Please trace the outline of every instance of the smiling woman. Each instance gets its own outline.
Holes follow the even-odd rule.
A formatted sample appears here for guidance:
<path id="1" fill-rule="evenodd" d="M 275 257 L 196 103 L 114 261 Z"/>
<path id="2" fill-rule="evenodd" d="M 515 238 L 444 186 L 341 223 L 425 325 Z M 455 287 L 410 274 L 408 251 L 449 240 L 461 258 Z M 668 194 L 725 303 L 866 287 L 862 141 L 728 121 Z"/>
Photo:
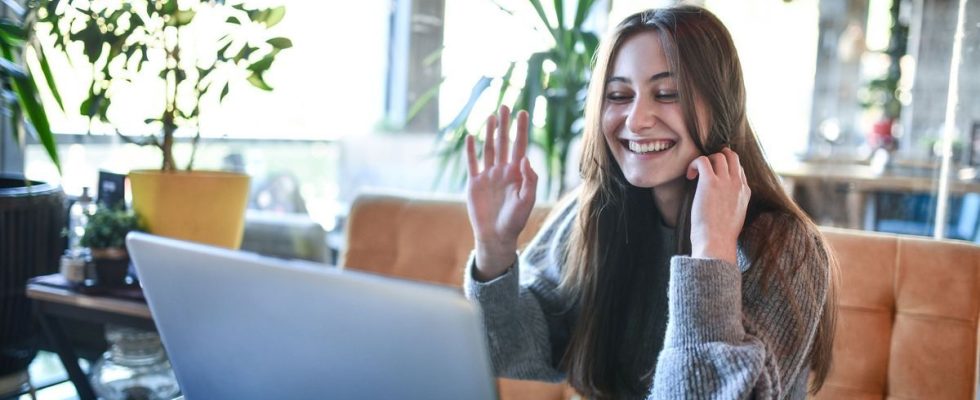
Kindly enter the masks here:
<path id="1" fill-rule="evenodd" d="M 524 379 L 567 380 L 576 390 L 591 398 L 805 398 L 810 368 L 815 371 L 812 390 L 819 390 L 828 370 L 834 313 L 832 265 L 819 230 L 781 189 L 746 118 L 744 86 L 736 49 L 726 28 L 708 11 L 691 5 L 644 11 L 625 18 L 599 49 L 586 103 L 580 191 L 560 204 L 521 257 L 515 256 L 517 235 L 523 230 L 534 204 L 537 175 L 527 162 L 528 114 L 517 112 L 516 141 L 509 149 L 510 111 L 505 107 L 488 121 L 481 169 L 473 139 L 468 140 L 469 179 L 467 204 L 476 245 L 466 273 L 465 291 L 482 305 L 495 369 L 500 376 Z"/>

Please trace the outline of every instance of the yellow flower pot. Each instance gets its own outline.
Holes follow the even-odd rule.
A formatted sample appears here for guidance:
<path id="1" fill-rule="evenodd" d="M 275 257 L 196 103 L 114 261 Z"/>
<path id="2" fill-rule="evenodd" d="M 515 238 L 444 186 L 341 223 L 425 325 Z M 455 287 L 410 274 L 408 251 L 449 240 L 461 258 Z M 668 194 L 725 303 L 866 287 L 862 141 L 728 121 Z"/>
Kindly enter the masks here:
<path id="1" fill-rule="evenodd" d="M 164 172 L 156 170 L 139 170 L 128 173 L 132 187 L 134 209 L 148 231 L 153 234 L 229 248 L 236 249 L 241 245 L 244 226 L 244 217 L 249 195 L 249 177 L 243 174 L 206 171 L 182 172 Z"/>

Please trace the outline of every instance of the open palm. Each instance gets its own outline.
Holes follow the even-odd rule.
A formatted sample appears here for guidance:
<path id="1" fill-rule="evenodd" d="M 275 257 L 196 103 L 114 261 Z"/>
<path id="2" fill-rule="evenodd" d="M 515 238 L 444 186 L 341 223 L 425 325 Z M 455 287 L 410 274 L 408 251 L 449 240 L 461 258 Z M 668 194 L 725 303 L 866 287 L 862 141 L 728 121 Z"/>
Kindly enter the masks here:
<path id="1" fill-rule="evenodd" d="M 473 137 L 467 137 L 468 180 L 467 191 L 467 207 L 477 246 L 477 267 L 488 277 L 497 276 L 513 263 L 519 234 L 524 229 L 535 201 L 537 177 L 525 156 L 528 139 L 528 114 L 522 111 L 517 114 L 517 135 L 512 153 L 509 149 L 510 142 L 508 137 L 510 114 L 509 109 L 505 106 L 500 109 L 499 121 L 494 115 L 488 119 L 483 157 L 483 171 L 480 170 Z"/>

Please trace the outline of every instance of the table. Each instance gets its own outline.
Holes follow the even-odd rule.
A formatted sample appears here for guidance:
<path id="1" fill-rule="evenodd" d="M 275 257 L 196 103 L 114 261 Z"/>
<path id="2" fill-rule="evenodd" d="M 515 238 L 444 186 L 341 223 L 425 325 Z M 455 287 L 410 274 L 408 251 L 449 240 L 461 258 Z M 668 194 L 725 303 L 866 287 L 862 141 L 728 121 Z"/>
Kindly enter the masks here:
<path id="1" fill-rule="evenodd" d="M 795 164 L 776 168 L 776 172 L 783 180 L 788 192 L 793 193 L 799 188 L 808 188 L 813 189 L 822 184 L 830 184 L 845 189 L 846 227 L 853 229 L 868 229 L 868 210 L 872 208 L 868 202 L 873 194 L 880 192 L 935 193 L 938 188 L 938 172 L 934 174 L 928 169 L 922 170 L 898 169 L 879 172 L 867 165 L 853 164 L 800 162 Z M 980 181 L 973 179 L 962 179 L 951 177 L 949 188 L 951 194 L 980 193 Z"/>
<path id="2" fill-rule="evenodd" d="M 26 296 L 34 302 L 36 314 L 44 332 L 54 347 L 72 382 L 82 400 L 93 400 L 97 398 L 85 374 L 78 363 L 78 358 L 67 337 L 61 324 L 60 318 L 67 318 L 92 322 L 118 324 L 146 330 L 157 330 L 146 302 L 138 300 L 80 293 L 63 287 L 57 287 L 58 277 L 50 275 L 32 279 L 26 287 Z"/>

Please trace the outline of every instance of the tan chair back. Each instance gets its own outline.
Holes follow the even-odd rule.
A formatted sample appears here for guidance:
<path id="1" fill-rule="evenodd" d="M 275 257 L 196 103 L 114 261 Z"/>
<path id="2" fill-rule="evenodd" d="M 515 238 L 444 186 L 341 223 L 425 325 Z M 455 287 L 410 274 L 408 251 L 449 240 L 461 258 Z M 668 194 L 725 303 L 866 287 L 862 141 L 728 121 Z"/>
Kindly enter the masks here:
<path id="1" fill-rule="evenodd" d="M 972 399 L 976 397 L 978 316 L 980 312 L 980 247 L 964 242 L 935 240 L 908 236 L 877 234 L 848 230 L 824 228 L 824 232 L 840 263 L 840 283 L 837 332 L 833 349 L 834 363 L 824 389 L 816 397 L 822 399 L 866 398 L 927 399 Z"/>
<path id="2" fill-rule="evenodd" d="M 470 226 L 465 203 L 458 199 L 446 199 L 411 197 L 389 194 L 365 194 L 357 197 L 351 209 L 346 229 L 347 244 L 341 255 L 340 265 L 350 268 L 403 278 L 457 287 L 461 286 L 464 266 L 474 245 L 473 234 Z M 528 226 L 519 238 L 520 246 L 526 245 L 540 226 L 549 209 L 545 207 L 538 207 L 532 213 Z"/>

